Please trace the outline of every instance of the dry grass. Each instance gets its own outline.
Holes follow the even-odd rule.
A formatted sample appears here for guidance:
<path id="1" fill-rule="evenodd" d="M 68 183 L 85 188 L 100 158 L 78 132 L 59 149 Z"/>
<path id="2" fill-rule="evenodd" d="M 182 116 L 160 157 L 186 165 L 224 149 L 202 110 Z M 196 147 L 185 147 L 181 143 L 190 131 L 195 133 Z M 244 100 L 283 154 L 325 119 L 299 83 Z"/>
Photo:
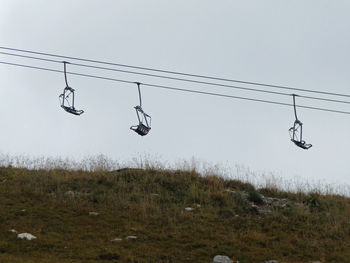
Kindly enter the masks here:
<path id="1" fill-rule="evenodd" d="M 229 180 L 214 176 L 203 177 L 194 171 L 173 171 L 158 169 L 111 171 L 97 169 L 93 172 L 81 170 L 50 169 L 32 170 L 8 167 L 0 169 L 0 262 L 190 262 L 210 262 L 215 254 L 224 254 L 242 262 L 262 262 L 269 259 L 276 259 L 282 262 L 310 262 L 318 260 L 322 262 L 349 262 L 350 254 L 350 202 L 348 198 L 337 195 L 328 195 L 284 192 L 275 188 L 255 189 L 252 185 L 236 180 Z M 278 198 L 287 198 L 293 202 L 284 208 L 274 207 L 271 213 L 261 214 L 239 192 L 246 192 L 252 201 L 260 199 L 257 193 Z M 20 232 L 28 232 L 38 237 L 35 241 L 18 240 L 15 234 L 8 232 L 13 228 Z M 137 241 L 124 240 L 127 235 L 137 235 Z M 124 239 L 119 243 L 110 242 L 117 237 Z M 184 207 L 194 207 L 194 211 L 186 212 Z M 89 216 L 90 211 L 98 212 L 99 216 Z"/>

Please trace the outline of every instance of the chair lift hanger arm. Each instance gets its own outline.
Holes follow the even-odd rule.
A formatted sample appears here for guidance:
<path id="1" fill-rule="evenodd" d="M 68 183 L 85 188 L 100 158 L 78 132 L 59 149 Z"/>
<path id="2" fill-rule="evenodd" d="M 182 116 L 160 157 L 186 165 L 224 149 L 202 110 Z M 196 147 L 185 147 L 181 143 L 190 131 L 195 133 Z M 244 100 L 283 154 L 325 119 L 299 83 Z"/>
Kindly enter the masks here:
<path id="1" fill-rule="evenodd" d="M 140 103 L 139 107 L 140 106 L 141 109 L 142 107 L 142 101 L 141 94 L 140 85 L 141 83 L 140 82 L 136 82 L 136 83 L 138 87 L 139 99 Z"/>
<path id="2" fill-rule="evenodd" d="M 69 87 L 67 79 L 66 64 L 68 63 L 69 65 L 69 62 L 63 61 L 64 65 L 64 75 L 65 79 L 66 87 Z"/>
<path id="3" fill-rule="evenodd" d="M 293 99 L 293 103 L 294 111 L 295 119 L 298 120 L 297 115 L 296 108 L 295 97 L 299 95 L 293 94 L 292 93 Z"/>

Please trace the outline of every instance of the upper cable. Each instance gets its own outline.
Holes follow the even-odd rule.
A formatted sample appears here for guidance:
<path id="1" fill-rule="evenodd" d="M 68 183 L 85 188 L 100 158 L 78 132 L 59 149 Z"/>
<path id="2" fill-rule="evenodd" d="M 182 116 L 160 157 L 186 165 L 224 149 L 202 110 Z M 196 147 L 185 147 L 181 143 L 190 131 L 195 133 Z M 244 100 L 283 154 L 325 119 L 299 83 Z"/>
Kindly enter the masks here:
<path id="1" fill-rule="evenodd" d="M 40 52 L 29 50 L 6 47 L 0 46 L 0 49 L 26 53 L 35 54 L 45 56 L 75 60 L 87 62 L 91 63 L 95 63 L 108 65 L 136 69 L 176 75 L 206 79 L 244 84 L 267 87 L 286 90 L 292 90 L 302 92 L 306 92 L 325 95 L 345 97 L 350 98 L 350 94 L 345 94 L 330 92 L 308 89 L 303 89 L 286 86 L 249 81 L 240 80 L 224 78 L 188 73 L 167 70 L 138 66 L 109 62 L 97 60 L 68 56 L 49 53 Z"/>
<path id="2" fill-rule="evenodd" d="M 181 88 L 168 86 L 164 85 L 160 85 L 149 83 L 139 83 L 145 86 L 156 88 L 170 90 L 200 94 L 214 96 L 236 99 L 265 103 L 278 105 L 289 106 L 294 106 L 293 104 L 276 101 L 272 101 L 248 97 L 228 95 L 219 93 L 188 89 Z M 107 77 L 82 73 L 74 72 L 66 72 L 66 74 L 92 78 L 112 81 L 131 84 L 135 84 L 135 82 L 126 80 Z M 20 67 L 46 71 L 60 73 L 64 73 L 64 71 L 60 70 L 34 66 L 15 63 L 6 62 L 4 61 L 0 61 L 0 64 L 15 66 Z M 295 105 L 300 108 L 330 112 L 350 115 L 350 111 L 344 111 L 326 108 L 309 106 L 303 105 Z M 288 95 L 291 96 L 291 94 Z"/>

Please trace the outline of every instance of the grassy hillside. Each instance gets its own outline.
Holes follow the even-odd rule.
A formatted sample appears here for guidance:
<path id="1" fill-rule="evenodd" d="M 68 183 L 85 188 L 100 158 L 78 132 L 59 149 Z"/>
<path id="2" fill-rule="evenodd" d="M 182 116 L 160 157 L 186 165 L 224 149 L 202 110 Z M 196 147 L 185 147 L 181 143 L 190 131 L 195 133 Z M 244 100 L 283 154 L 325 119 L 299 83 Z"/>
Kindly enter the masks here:
<path id="1" fill-rule="evenodd" d="M 350 262 L 350 199 L 340 196 L 281 192 L 275 189 L 255 189 L 252 185 L 213 176 L 201 177 L 195 172 L 144 170 L 127 170 L 108 172 L 91 172 L 60 170 L 32 170 L 8 168 L 0 168 L 0 262 L 143 262 L 211 262 L 215 255 L 222 254 L 240 262 L 262 262 L 273 259 L 283 262 Z M 17 239 L 17 234 L 8 231 L 13 228 L 20 233 L 29 232 L 38 238 L 32 241 Z M 126 236 L 136 236 L 136 240 L 127 240 Z M 111 241 L 116 238 L 122 238 L 119 242 Z M 194 209 L 187 212 L 188 206 Z M 95 211 L 98 215 L 89 213 Z"/>

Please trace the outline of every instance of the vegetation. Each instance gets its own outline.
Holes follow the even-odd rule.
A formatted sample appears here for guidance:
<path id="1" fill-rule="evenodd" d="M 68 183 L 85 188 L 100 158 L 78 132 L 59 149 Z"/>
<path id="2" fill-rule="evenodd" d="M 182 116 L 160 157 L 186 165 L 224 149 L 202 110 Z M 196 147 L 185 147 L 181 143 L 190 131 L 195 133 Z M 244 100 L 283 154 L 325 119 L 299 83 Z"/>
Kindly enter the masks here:
<path id="1" fill-rule="evenodd" d="M 46 170 L 31 170 L 7 167 L 0 169 L 0 262 L 60 262 L 210 262 L 215 255 L 223 254 L 241 262 L 262 262 L 273 258 L 281 262 L 349 262 L 350 254 L 350 199 L 337 195 L 322 195 L 318 193 L 290 193 L 270 188 L 256 189 L 251 185 L 237 180 L 228 180 L 215 176 L 201 176 L 194 171 L 184 171 L 127 169 L 118 171 L 78 171 L 60 169 Z M 20 233 L 29 232 L 38 238 L 32 241 L 20 240 L 9 229 L 15 229 Z M 273 202 L 284 199 L 283 205 L 271 205 L 266 201 L 269 196 Z M 136 236 L 137 240 L 126 240 L 126 236 Z M 122 242 L 111 242 L 116 238 L 121 238 Z M 185 207 L 192 207 L 193 211 L 186 211 Z M 90 215 L 94 211 L 99 215 Z"/>

